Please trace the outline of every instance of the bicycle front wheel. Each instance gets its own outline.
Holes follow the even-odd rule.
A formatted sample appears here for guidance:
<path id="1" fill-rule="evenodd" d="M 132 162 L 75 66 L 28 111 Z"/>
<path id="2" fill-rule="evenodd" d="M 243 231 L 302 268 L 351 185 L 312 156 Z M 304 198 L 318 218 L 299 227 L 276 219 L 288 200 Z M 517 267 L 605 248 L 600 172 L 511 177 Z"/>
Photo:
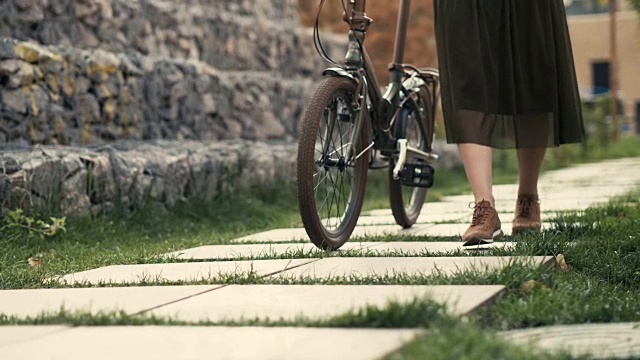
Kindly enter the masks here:
<path id="1" fill-rule="evenodd" d="M 355 228 L 362 206 L 364 198 L 368 171 L 369 151 L 364 151 L 370 144 L 370 125 L 367 117 L 357 126 L 358 113 L 352 104 L 356 96 L 356 85 L 352 80 L 338 77 L 325 78 L 308 102 L 302 121 L 297 160 L 297 180 L 298 202 L 303 223 L 307 233 L 313 243 L 320 248 L 326 250 L 336 250 L 346 243 Z"/>
<path id="2" fill-rule="evenodd" d="M 407 139 L 407 145 L 429 153 L 433 145 L 435 126 L 435 120 L 429 95 L 426 89 L 422 88 L 418 93 L 414 94 L 415 100 L 403 110 L 400 120 L 395 127 L 396 137 Z M 416 224 L 427 195 L 427 188 L 410 186 L 402 183 L 401 179 L 394 179 L 393 170 L 398 156 L 390 158 L 388 177 L 390 201 L 392 212 L 397 224 L 406 229 Z M 413 159 L 408 156 L 406 164 L 427 165 L 418 159 Z"/>

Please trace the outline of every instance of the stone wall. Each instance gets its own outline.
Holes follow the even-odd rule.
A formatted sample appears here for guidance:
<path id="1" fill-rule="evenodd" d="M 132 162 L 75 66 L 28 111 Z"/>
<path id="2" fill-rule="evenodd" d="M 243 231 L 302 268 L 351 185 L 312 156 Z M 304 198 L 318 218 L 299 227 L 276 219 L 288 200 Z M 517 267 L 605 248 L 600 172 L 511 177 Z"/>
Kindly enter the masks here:
<path id="1" fill-rule="evenodd" d="M 152 0 L 8 0 L 0 3 L 0 36 L 7 36 L 0 43 L 0 143 L 21 146 L 28 144 L 93 145 L 122 140 L 190 139 L 207 141 L 223 139 L 291 139 L 297 137 L 297 126 L 304 103 L 324 65 L 314 51 L 310 30 L 299 26 L 294 0 L 244 1 L 198 0 L 174 1 Z M 338 57 L 344 52 L 344 39 L 329 37 L 325 45 Z"/>
<path id="2" fill-rule="evenodd" d="M 0 156 L 0 209 L 22 208 L 26 211 L 49 209 L 59 209 L 66 214 L 81 215 L 97 215 L 110 210 L 117 206 L 123 209 L 135 208 L 146 201 L 160 203 L 169 207 L 189 197 L 196 196 L 206 200 L 211 200 L 222 194 L 272 184 L 277 181 L 294 182 L 292 176 L 295 172 L 295 143 L 266 143 L 236 140 L 206 144 L 190 141 L 173 142 L 163 141 L 143 143 L 120 143 L 92 149 L 73 147 L 37 147 L 31 150 L 4 151 Z"/>
<path id="3" fill-rule="evenodd" d="M 200 59 L 221 70 L 275 71 L 290 76 L 315 72 L 324 65 L 315 53 L 309 31 L 299 25 L 296 0 L 102 0 L 5 0 L 0 7 L 0 36 L 33 41 L 48 45 L 66 45 L 84 49 L 101 48 L 105 50 L 181 59 Z M 334 48 L 332 38 L 326 42 L 330 51 Z"/>
<path id="4" fill-rule="evenodd" d="M 297 126 L 307 93 L 314 83 L 312 79 L 299 78 L 288 79 L 261 72 L 222 72 L 200 61 L 153 58 L 134 54 L 127 56 L 100 50 L 79 50 L 68 47 L 44 47 L 31 43 L 0 40 L 0 143 L 18 145 L 41 144 L 76 145 L 92 145 L 124 140 L 188 139 L 192 140 L 247 139 L 291 139 L 297 135 Z"/>
<path id="5" fill-rule="evenodd" d="M 260 142 L 244 140 L 224 140 L 207 144 L 193 141 L 122 142 L 93 148 L 49 146 L 38 146 L 32 149 L 6 150 L 0 153 L 0 217 L 9 209 L 20 208 L 26 211 L 53 210 L 74 215 L 98 215 L 117 207 L 121 209 L 135 209 L 147 200 L 169 207 L 189 197 L 198 197 L 204 200 L 212 200 L 222 194 L 278 183 L 291 185 L 291 192 L 295 191 L 295 165 L 297 146 L 296 142 Z M 447 145 L 439 141 L 434 146 L 441 159 L 436 164 L 437 169 L 456 167 L 460 164 L 456 145 Z"/>

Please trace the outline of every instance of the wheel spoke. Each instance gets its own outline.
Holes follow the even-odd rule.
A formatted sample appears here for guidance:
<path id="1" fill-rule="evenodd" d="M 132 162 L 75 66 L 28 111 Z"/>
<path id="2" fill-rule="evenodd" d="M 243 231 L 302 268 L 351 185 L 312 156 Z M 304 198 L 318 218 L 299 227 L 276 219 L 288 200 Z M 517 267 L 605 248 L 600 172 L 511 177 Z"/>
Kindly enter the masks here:
<path id="1" fill-rule="evenodd" d="M 330 229 L 334 229 L 331 225 L 331 221 L 333 205 L 336 200 L 336 195 L 335 180 L 334 180 L 332 175 L 330 175 L 330 177 L 332 185 L 331 192 L 331 196 L 329 210 L 327 214 L 326 221 L 327 227 Z M 336 201 L 336 205 L 337 207 L 337 203 Z"/>
<path id="2" fill-rule="evenodd" d="M 357 116 L 352 105 L 356 85 L 342 78 L 327 78 L 319 87 L 305 111 L 298 154 L 298 199 L 304 225 L 313 243 L 324 249 L 337 249 L 347 240 L 357 220 L 358 212 L 362 199 L 367 173 L 365 157 L 355 159 L 356 151 L 354 138 L 360 139 L 361 134 L 355 134 L 354 120 Z M 369 123 L 364 124 L 362 136 L 366 143 L 370 136 L 364 129 L 369 130 Z"/>
<path id="3" fill-rule="evenodd" d="M 336 166 L 327 167 L 320 163 L 316 168 L 314 187 L 314 193 L 317 200 L 320 186 L 325 190 L 321 193 L 324 197 L 318 209 L 318 213 L 321 217 L 325 217 L 325 226 L 329 229 L 339 228 L 344 217 L 351 203 L 350 196 L 353 178 L 348 168 L 340 169 Z M 317 135 L 318 139 L 315 150 L 319 155 L 319 161 L 325 164 L 331 160 L 337 164 L 342 161 L 347 163 L 352 152 L 350 139 L 353 128 L 352 124 L 339 121 L 336 111 L 341 106 L 340 99 L 336 99 L 323 111 L 323 119 L 321 128 Z"/>

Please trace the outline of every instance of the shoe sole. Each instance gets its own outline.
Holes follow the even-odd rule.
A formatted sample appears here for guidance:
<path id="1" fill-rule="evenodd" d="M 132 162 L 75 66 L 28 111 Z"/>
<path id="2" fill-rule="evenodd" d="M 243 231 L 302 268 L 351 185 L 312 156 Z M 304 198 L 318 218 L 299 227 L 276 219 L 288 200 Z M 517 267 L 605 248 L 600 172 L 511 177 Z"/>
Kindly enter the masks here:
<path id="1" fill-rule="evenodd" d="M 463 247 L 472 246 L 485 245 L 494 243 L 494 239 L 495 239 L 503 235 L 503 231 L 500 229 L 494 232 L 491 239 L 484 239 L 476 237 L 473 237 L 466 241 L 463 245 Z"/>

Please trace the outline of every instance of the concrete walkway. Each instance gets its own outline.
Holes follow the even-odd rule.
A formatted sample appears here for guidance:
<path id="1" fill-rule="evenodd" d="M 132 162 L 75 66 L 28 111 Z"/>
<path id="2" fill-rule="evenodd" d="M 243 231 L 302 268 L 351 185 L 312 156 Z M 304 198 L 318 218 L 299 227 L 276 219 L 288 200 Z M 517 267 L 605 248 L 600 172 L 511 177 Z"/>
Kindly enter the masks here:
<path id="1" fill-rule="evenodd" d="M 466 271 L 491 271 L 516 260 L 531 267 L 554 263 L 552 257 L 513 258 L 492 254 L 497 249 L 509 249 L 513 244 L 503 243 L 465 251 L 456 240 L 466 228 L 471 215 L 468 205 L 473 199 L 470 195 L 449 197 L 438 203 L 427 203 L 418 225 L 404 231 L 395 225 L 389 210 L 376 210 L 362 216 L 353 240 L 337 253 L 328 254 L 298 241 L 307 239 L 304 229 L 277 229 L 236 239 L 233 245 L 207 246 L 165 254 L 172 263 L 110 266 L 67 275 L 59 279 L 75 286 L 108 284 L 112 287 L 0 291 L 0 314 L 22 318 L 54 313 L 61 309 L 94 313 L 120 311 L 129 315 L 143 314 L 202 324 L 259 320 L 308 321 L 324 320 L 370 306 L 383 307 L 391 302 L 404 304 L 424 297 L 443 304 L 452 315 L 464 315 L 500 299 L 504 286 L 384 286 L 368 285 L 372 278 L 383 277 L 462 273 Z M 400 347 L 422 332 L 417 329 L 389 330 L 280 327 L 204 326 L 190 327 L 162 326 L 120 327 L 9 326 L 0 328 L 0 359 L 210 359 L 377 359 Z M 575 167 L 546 173 L 540 184 L 544 220 L 552 219 L 556 211 L 584 209 L 635 189 L 640 179 L 640 159 L 625 159 Z M 498 211 L 508 234 L 517 190 L 514 185 L 495 186 Z M 621 350 L 602 337 L 599 349 L 613 349 L 599 353 L 609 356 L 615 353 L 640 356 L 638 328 L 622 326 L 629 344 Z M 569 330 L 559 329 L 502 334 L 515 342 L 553 348 L 554 342 L 544 341 L 545 336 Z M 367 241 L 369 235 L 399 235 L 416 241 L 391 242 Z M 361 285 L 312 285 L 316 283 L 342 279 L 355 281 Z M 249 285 L 224 285 L 224 279 L 246 278 Z M 453 236 L 453 242 L 429 242 L 430 236 Z M 274 283 L 294 281 L 305 285 L 255 284 L 260 280 Z M 611 342 L 619 343 L 619 338 L 611 337 Z"/>

